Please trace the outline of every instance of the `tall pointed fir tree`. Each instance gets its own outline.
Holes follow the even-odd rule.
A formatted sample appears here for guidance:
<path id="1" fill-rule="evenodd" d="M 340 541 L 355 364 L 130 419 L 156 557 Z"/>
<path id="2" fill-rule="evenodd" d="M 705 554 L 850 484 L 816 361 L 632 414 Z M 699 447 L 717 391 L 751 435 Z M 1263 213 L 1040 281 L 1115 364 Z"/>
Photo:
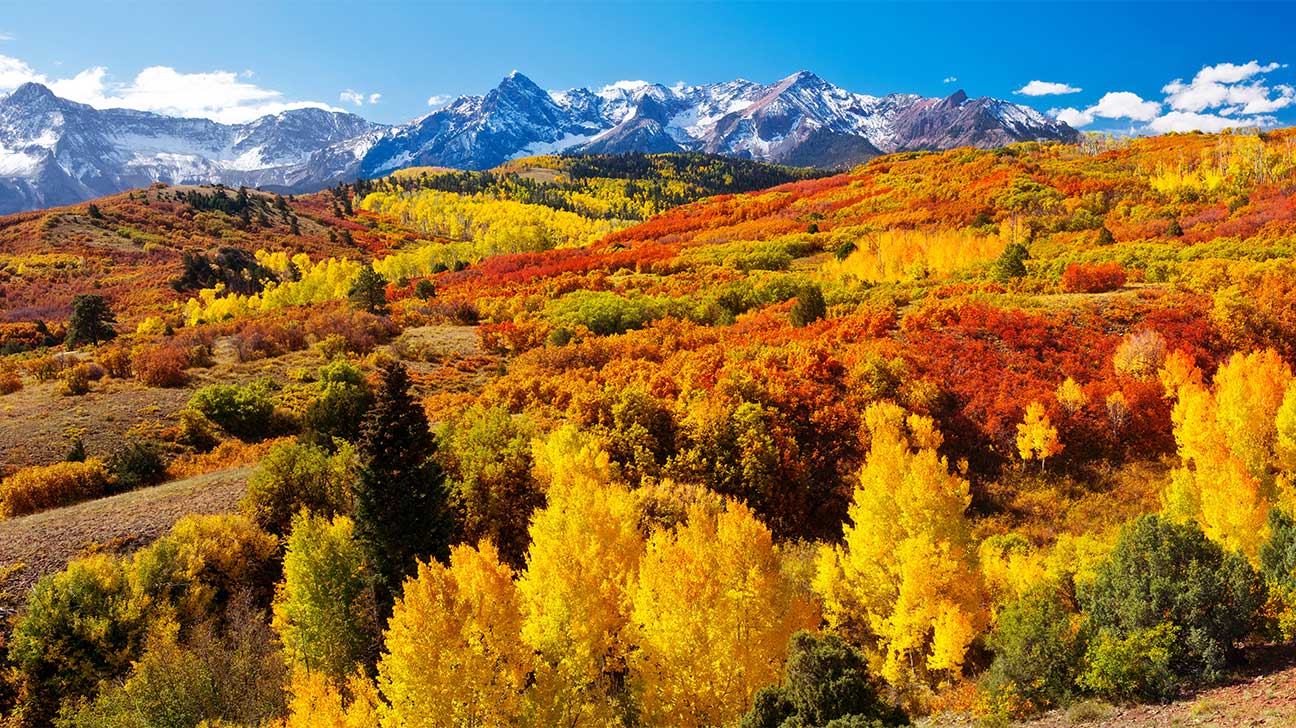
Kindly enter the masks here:
<path id="1" fill-rule="evenodd" d="M 436 446 L 424 411 L 411 394 L 408 373 L 401 363 L 393 362 L 383 365 L 372 405 L 363 423 L 359 451 L 362 468 L 354 490 L 355 533 L 376 576 L 376 596 L 381 617 L 385 618 L 405 578 L 417 572 L 417 559 L 447 559 L 454 529 L 443 472 L 433 458 Z"/>

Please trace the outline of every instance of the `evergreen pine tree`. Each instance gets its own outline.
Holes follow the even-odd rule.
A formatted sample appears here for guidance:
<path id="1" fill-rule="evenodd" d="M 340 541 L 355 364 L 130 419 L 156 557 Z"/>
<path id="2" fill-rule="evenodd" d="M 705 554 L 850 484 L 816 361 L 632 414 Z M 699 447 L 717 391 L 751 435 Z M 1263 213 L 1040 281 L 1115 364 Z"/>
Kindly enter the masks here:
<path id="1" fill-rule="evenodd" d="M 405 578 L 416 573 L 417 559 L 447 559 L 454 525 L 449 506 L 444 474 L 433 458 L 436 447 L 425 412 L 410 392 L 408 372 L 400 362 L 384 364 L 371 407 L 362 424 L 359 448 L 362 471 L 353 490 L 355 533 L 376 576 L 376 598 L 385 617 Z"/>
<path id="2" fill-rule="evenodd" d="M 367 265 L 359 271 L 351 285 L 349 292 L 349 299 L 353 307 L 376 314 L 386 313 L 387 308 L 386 293 L 385 289 L 387 282 L 383 276 L 375 271 L 371 265 Z"/>
<path id="3" fill-rule="evenodd" d="M 1010 243 L 1005 249 L 995 263 L 994 273 L 996 278 L 1002 282 L 1007 282 L 1013 279 L 1020 278 L 1026 275 L 1026 268 L 1024 262 L 1030 258 L 1026 246 L 1018 243 Z"/>
<path id="4" fill-rule="evenodd" d="M 1178 219 L 1172 219 L 1167 229 L 1167 235 L 1174 237 L 1181 237 L 1185 234 Z"/>
<path id="5" fill-rule="evenodd" d="M 79 294 L 73 299 L 71 315 L 68 324 L 65 342 L 71 349 L 86 343 L 95 344 L 114 338 L 116 334 L 114 327 L 116 319 L 103 297 L 95 294 Z"/>

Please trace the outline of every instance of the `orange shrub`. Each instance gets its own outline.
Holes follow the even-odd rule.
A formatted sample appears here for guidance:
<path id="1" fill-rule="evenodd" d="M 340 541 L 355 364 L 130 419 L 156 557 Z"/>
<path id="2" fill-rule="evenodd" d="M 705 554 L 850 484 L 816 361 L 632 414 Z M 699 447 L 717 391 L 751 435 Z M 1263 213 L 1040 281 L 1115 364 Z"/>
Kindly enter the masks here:
<path id="1" fill-rule="evenodd" d="M 113 345 L 101 349 L 96 358 L 98 363 L 111 378 L 124 379 L 131 377 L 131 356 L 129 350 L 123 345 Z"/>
<path id="2" fill-rule="evenodd" d="M 72 504 L 104 495 L 108 480 L 108 475 L 102 460 L 92 459 L 85 462 L 62 462 L 46 466 L 34 466 L 21 469 L 0 482 L 0 517 L 8 518 Z"/>
<path id="3" fill-rule="evenodd" d="M 1115 290 L 1124 285 L 1127 279 L 1126 271 L 1120 264 L 1112 262 L 1093 264 L 1073 263 L 1068 266 L 1061 277 L 1061 288 L 1068 292 L 1094 293 Z"/>
<path id="4" fill-rule="evenodd" d="M 18 391 L 22 389 L 22 381 L 18 372 L 11 367 L 0 367 L 0 396 L 10 394 Z"/>
<path id="5" fill-rule="evenodd" d="M 323 341 L 334 335 L 342 337 L 346 342 L 347 349 L 356 353 L 368 353 L 381 343 L 385 343 L 400 330 L 390 319 L 365 312 L 344 309 L 317 313 L 307 320 L 305 326 L 307 333 L 316 341 Z"/>
<path id="6" fill-rule="evenodd" d="M 137 380 L 150 387 L 181 387 L 189 380 L 186 371 L 190 364 L 190 353 L 183 348 L 170 344 L 164 344 L 152 347 L 135 347 L 132 358 L 132 364 Z"/>

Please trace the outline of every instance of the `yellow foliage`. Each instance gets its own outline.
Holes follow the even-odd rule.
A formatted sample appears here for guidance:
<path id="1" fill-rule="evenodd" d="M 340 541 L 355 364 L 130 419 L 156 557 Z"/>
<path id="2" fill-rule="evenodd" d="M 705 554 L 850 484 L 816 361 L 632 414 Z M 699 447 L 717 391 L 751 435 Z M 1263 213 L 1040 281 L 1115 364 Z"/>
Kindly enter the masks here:
<path id="1" fill-rule="evenodd" d="M 1275 351 L 1270 350 L 1248 354 L 1236 353 L 1217 372 L 1212 388 L 1202 385 L 1200 373 L 1163 373 L 1163 379 L 1184 382 L 1173 388 L 1177 398 L 1171 417 L 1183 465 L 1172 473 L 1171 481 L 1162 494 L 1163 507 L 1170 517 L 1197 521 L 1211 538 L 1254 559 L 1261 544 L 1268 538 L 1267 515 L 1277 496 L 1277 470 L 1280 444 L 1277 419 L 1293 376 L 1290 368 Z"/>
<path id="2" fill-rule="evenodd" d="M 284 728 L 378 728 L 378 706 L 381 702 L 374 684 L 360 673 L 353 676 L 347 682 L 345 693 L 323 674 L 301 670 L 294 672 L 289 688 L 288 717 L 284 723 Z"/>
<path id="3" fill-rule="evenodd" d="M 884 678 L 898 686 L 926 675 L 927 671 L 956 672 L 961 668 L 968 645 L 987 623 L 981 579 L 975 568 L 965 511 L 971 501 L 968 481 L 950 473 L 947 461 L 930 448 L 914 450 L 904 430 L 904 411 L 891 403 L 874 403 L 864 413 L 873 440 L 849 509 L 849 520 L 841 547 L 821 547 L 814 589 L 823 597 L 825 616 L 830 627 L 854 636 L 872 648 Z"/>
<path id="4" fill-rule="evenodd" d="M 630 613 L 630 588 L 644 549 L 644 541 L 637 528 L 638 513 L 634 496 L 620 483 L 612 481 L 606 453 L 591 444 L 582 442 L 571 430 L 560 430 L 536 448 L 537 472 L 548 481 L 547 505 L 533 516 L 526 570 L 518 584 L 523 606 L 523 640 L 540 654 L 548 669 L 536 712 L 569 725 L 599 725 L 606 717 L 606 677 L 624 670 L 627 653 L 626 631 Z"/>
<path id="5" fill-rule="evenodd" d="M 430 190 L 397 193 L 373 192 L 360 201 L 360 208 L 399 219 L 403 224 L 435 236 L 455 241 L 473 241 L 487 247 L 490 254 L 544 251 L 555 248 L 588 245 L 616 229 L 612 223 L 549 207 L 496 198 L 485 194 L 468 195 Z"/>
<path id="6" fill-rule="evenodd" d="M 406 581 L 402 599 L 395 605 L 385 638 L 385 652 L 378 664 L 378 684 L 389 705 L 381 710 L 383 727 L 452 726 L 467 728 L 514 725 L 523 708 L 523 695 L 532 666 L 532 652 L 520 639 L 522 615 L 511 569 L 500 562 L 494 546 L 485 541 L 477 549 L 463 544 L 451 550 L 449 567 L 436 562 L 419 564 L 418 576 Z"/>
<path id="7" fill-rule="evenodd" d="M 948 230 L 926 231 L 896 229 L 860 236 L 857 249 L 844 260 L 827 263 L 824 270 L 833 275 L 877 282 L 919 280 L 935 274 L 946 274 L 975 263 L 993 259 L 1002 253 L 1006 245 L 1004 237 L 997 235 L 986 235 L 972 230 L 952 231 Z"/>
<path id="8" fill-rule="evenodd" d="M 770 532 L 746 506 L 732 501 L 719 513 L 707 503 L 690 506 L 687 523 L 672 531 L 658 531 L 650 541 L 640 567 L 633 612 L 638 648 L 631 656 L 631 668 L 643 682 L 641 703 L 646 724 L 686 728 L 728 725 L 749 709 L 756 689 L 777 682 L 790 636 L 798 630 L 817 626 L 818 612 L 782 573 Z"/>
<path id="9" fill-rule="evenodd" d="M 1057 387 L 1056 396 L 1058 402 L 1068 414 L 1074 414 L 1087 405 L 1088 399 L 1080 385 L 1072 377 L 1068 377 Z"/>
<path id="10" fill-rule="evenodd" d="M 1023 460 L 1039 459 L 1042 467 L 1047 458 L 1062 451 L 1063 447 L 1059 439 L 1058 433 L 1045 412 L 1043 404 L 1035 401 L 1027 406 L 1023 421 L 1017 425 L 1017 436 L 1016 443 L 1019 453 Z"/>

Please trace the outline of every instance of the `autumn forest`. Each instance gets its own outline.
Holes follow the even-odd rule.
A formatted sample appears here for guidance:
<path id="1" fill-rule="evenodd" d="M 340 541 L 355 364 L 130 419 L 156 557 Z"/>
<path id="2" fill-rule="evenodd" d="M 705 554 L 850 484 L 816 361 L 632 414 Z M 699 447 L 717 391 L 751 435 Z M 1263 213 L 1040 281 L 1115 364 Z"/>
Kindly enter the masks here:
<path id="1" fill-rule="evenodd" d="M 0 217 L 0 713 L 11 728 L 602 727 L 878 728 L 905 724 L 999 726 L 1087 706 L 1163 704 L 1233 681 L 1296 638 L 1296 129 L 1051 142 L 883 155 L 842 174 L 690 153 L 526 157 L 482 173 L 422 166 L 297 196 L 249 188 L 159 184 L 86 203 Z"/>

